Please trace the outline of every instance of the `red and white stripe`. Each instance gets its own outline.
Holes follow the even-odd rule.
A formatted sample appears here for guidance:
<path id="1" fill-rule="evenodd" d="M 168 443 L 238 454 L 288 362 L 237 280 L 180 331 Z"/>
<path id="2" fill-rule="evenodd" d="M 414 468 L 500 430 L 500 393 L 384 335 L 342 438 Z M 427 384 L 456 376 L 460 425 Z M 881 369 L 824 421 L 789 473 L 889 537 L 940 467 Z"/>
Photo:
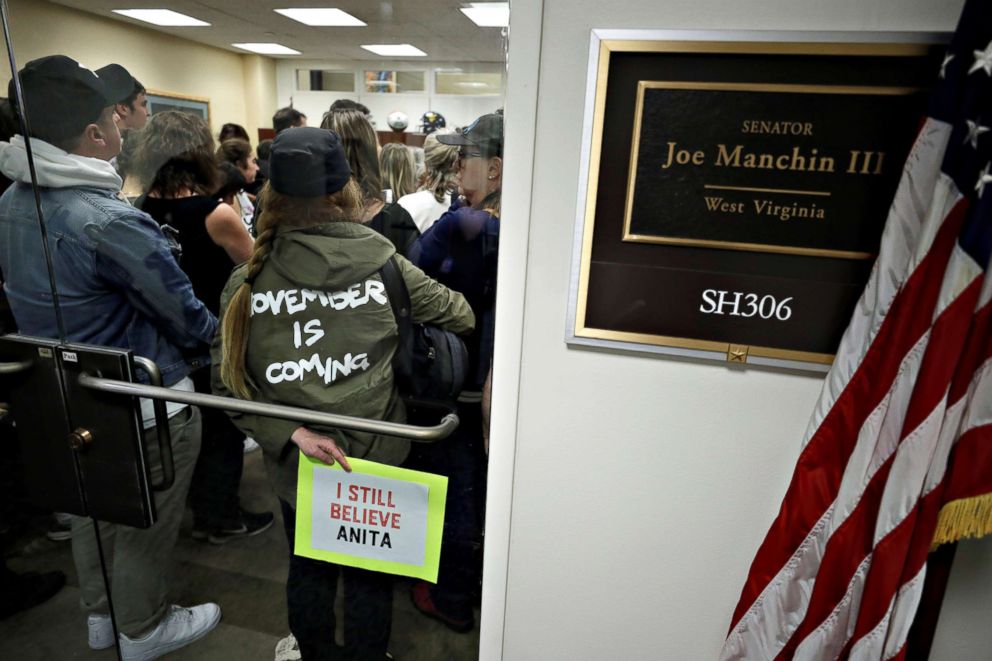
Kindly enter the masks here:
<path id="1" fill-rule="evenodd" d="M 933 461 L 928 472 L 918 511 L 919 521 L 909 548 L 901 578 L 902 584 L 882 624 L 889 624 L 882 659 L 904 659 L 908 630 L 920 600 L 925 574 L 926 558 L 936 525 L 940 507 L 944 501 L 949 456 L 958 444 L 969 449 L 975 444 L 986 448 L 992 445 L 992 274 L 986 271 L 984 284 L 979 295 L 970 335 L 964 347 L 957 374 L 948 397 L 949 405 Z M 968 462 L 972 457 L 966 454 L 961 459 Z"/>
<path id="2" fill-rule="evenodd" d="M 798 464 L 779 514 L 755 558 L 722 653 L 722 659 L 827 658 L 889 659 L 902 648 L 919 599 L 926 555 L 932 536 L 922 540 L 939 504 L 937 494 L 962 415 L 973 388 L 955 387 L 962 350 L 986 292 L 981 290 L 983 269 L 956 245 L 968 203 L 940 167 L 952 126 L 928 119 L 911 152 L 883 234 L 880 257 L 844 337 L 807 432 Z"/>

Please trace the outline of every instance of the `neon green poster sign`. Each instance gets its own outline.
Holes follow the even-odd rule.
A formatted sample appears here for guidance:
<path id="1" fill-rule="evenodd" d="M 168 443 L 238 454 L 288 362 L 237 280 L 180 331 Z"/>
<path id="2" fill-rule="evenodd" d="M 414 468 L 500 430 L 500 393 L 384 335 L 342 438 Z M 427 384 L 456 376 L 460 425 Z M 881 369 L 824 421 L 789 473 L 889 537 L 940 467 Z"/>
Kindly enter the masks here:
<path id="1" fill-rule="evenodd" d="M 349 458 L 352 473 L 346 473 L 337 464 L 330 466 L 312 460 L 301 454 L 299 464 L 296 517 L 295 553 L 301 556 L 381 572 L 419 578 L 432 582 L 437 581 L 447 485 L 447 477 Z"/>

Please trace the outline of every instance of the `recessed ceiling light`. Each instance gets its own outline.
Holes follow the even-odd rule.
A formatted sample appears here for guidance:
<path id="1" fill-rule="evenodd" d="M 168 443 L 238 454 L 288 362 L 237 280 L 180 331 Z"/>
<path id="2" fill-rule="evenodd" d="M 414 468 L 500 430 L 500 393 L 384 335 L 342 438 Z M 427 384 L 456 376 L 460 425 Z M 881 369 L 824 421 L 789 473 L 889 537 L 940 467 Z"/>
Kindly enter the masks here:
<path id="1" fill-rule="evenodd" d="M 241 49 L 256 53 L 270 55 L 299 55 L 301 52 L 276 43 L 232 43 L 231 46 Z"/>
<path id="2" fill-rule="evenodd" d="M 324 26 L 357 27 L 368 26 L 365 22 L 337 8 L 289 8 L 285 9 L 275 9 L 274 11 L 291 19 L 310 26 Z"/>
<path id="3" fill-rule="evenodd" d="M 391 57 L 396 56 L 427 56 L 427 53 L 409 44 L 375 44 L 371 45 L 361 45 L 361 48 L 372 52 L 378 55 Z"/>
<path id="4" fill-rule="evenodd" d="M 113 12 L 130 18 L 160 26 L 192 27 L 209 26 L 211 24 L 190 16 L 166 9 L 114 9 Z"/>
<path id="5" fill-rule="evenodd" d="M 479 27 L 508 27 L 509 15 L 509 2 L 472 2 L 468 6 L 459 9 L 463 13 Z"/>

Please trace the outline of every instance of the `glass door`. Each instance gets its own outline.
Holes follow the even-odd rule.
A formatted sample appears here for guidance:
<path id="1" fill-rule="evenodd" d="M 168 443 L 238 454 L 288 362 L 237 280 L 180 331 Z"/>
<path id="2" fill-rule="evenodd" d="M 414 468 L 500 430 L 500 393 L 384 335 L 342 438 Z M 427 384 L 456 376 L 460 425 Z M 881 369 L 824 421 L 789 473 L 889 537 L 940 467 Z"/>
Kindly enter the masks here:
<path id="1" fill-rule="evenodd" d="M 4 92 L 0 104 L 0 150 L 4 163 L 0 176 L 3 198 L 0 226 L 0 333 L 26 332 L 40 337 L 35 343 L 5 342 L 0 357 L 0 550 L 4 556 L 0 576 L 1 655 L 10 657 L 65 658 L 70 653 L 115 647 L 111 592 L 108 588 L 109 569 L 103 541 L 93 533 L 98 523 L 88 517 L 87 491 L 80 482 L 81 468 L 69 437 L 72 430 L 67 412 L 65 383 L 61 376 L 59 346 L 69 339 L 64 311 L 58 302 L 68 275 L 54 268 L 53 247 L 65 238 L 45 216 L 46 200 L 38 181 L 51 181 L 53 161 L 32 151 L 38 145 L 24 139 L 32 124 L 45 135 L 62 130 L 30 112 L 38 108 L 38 79 L 29 90 L 10 82 L 18 64 L 8 5 L 3 2 Z M 87 602 L 91 615 L 80 610 L 80 602 Z M 76 435 L 80 447 L 86 436 Z"/>
<path id="2" fill-rule="evenodd" d="M 168 11 L 118 10 L 105 3 L 2 1 L 7 75 L 21 74 L 0 114 L 0 171 L 13 182 L 0 199 L 0 262 L 6 295 L 3 329 L 42 339 L 0 347 L 0 468 L 0 535 L 4 556 L 0 657 L 26 659 L 89 658 L 264 659 L 477 659 L 478 655 L 487 458 L 483 399 L 491 365 L 502 172 L 502 120 L 508 9 L 504 3 L 398 2 L 309 11 L 272 8 L 271 3 L 177 3 Z M 345 220 L 382 234 L 400 254 L 458 297 L 468 358 L 464 387 L 453 406 L 462 422 L 453 435 L 436 443 L 412 443 L 292 420 L 276 424 L 256 410 L 236 418 L 194 401 L 195 394 L 232 396 L 231 383 L 211 377 L 210 362 L 218 360 L 216 317 L 227 313 L 239 285 L 227 285 L 233 267 L 247 260 L 251 311 L 244 371 L 253 387 L 252 402 L 291 405 L 324 413 L 380 417 L 360 407 L 342 404 L 330 379 L 321 378 L 327 399 L 275 395 L 266 365 L 280 365 L 282 379 L 318 379 L 306 349 L 328 351 L 356 318 L 324 318 L 320 339 L 301 322 L 291 357 L 266 353 L 263 304 L 291 286 L 273 284 L 276 264 L 294 286 L 334 294 L 351 286 L 330 280 L 315 284 L 302 259 L 281 261 L 279 241 L 337 231 L 279 215 L 294 189 L 280 169 L 278 133 L 301 125 L 339 133 L 358 194 Z M 346 456 L 446 477 L 447 496 L 437 578 L 429 581 L 296 556 L 296 474 L 300 453 L 310 451 L 308 432 L 336 440 Z M 95 390 L 83 377 L 164 386 L 178 400 L 166 403 Z M 405 422 L 391 403 L 386 420 Z M 328 371 L 366 370 L 358 362 Z M 373 341 L 364 326 L 354 342 Z"/>

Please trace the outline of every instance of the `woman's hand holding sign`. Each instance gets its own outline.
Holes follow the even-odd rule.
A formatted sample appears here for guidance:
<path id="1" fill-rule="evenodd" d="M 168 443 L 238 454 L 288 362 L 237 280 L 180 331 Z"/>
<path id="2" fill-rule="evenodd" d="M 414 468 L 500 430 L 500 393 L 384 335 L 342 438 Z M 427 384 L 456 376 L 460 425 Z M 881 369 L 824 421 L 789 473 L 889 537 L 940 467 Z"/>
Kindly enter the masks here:
<path id="1" fill-rule="evenodd" d="M 346 472 L 351 472 L 351 468 L 344 453 L 332 438 L 312 431 L 304 427 L 299 427 L 293 432 L 291 439 L 307 457 L 332 466 L 337 461 Z"/>

